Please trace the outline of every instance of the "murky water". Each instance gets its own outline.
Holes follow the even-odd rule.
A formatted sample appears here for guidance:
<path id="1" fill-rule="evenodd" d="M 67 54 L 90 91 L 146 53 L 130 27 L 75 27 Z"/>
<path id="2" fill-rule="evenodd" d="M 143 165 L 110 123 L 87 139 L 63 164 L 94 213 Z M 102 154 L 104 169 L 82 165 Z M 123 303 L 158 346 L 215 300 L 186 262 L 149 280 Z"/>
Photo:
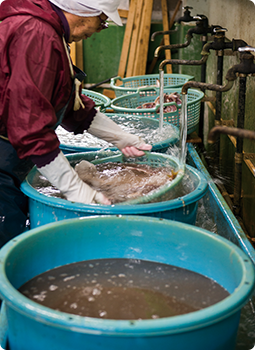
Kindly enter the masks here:
<path id="1" fill-rule="evenodd" d="M 60 311 L 83 316 L 112 319 L 153 319 L 184 314 L 208 307 L 226 298 L 229 294 L 226 290 L 214 281 L 202 275 L 188 270 L 165 264 L 140 260 L 118 259 L 100 259 L 75 263 L 56 268 L 37 276 L 22 286 L 19 290 L 29 298 L 43 305 Z"/>
<path id="2" fill-rule="evenodd" d="M 112 204 L 120 203 L 146 195 L 155 191 L 165 185 L 170 184 L 177 174 L 172 167 L 159 167 L 155 168 L 144 164 L 120 163 L 107 162 L 96 165 L 96 173 L 86 172 L 86 171 L 79 175 L 82 179 L 94 189 L 103 193 L 112 201 Z M 174 187 L 162 197 L 155 196 L 151 202 L 156 202 L 169 200 L 186 195 L 194 190 L 197 185 L 193 180 L 192 174 L 187 170 L 181 182 Z M 31 184 L 38 192 L 47 196 L 65 199 L 64 195 L 44 177 L 38 173 L 34 178 Z"/>
<path id="3" fill-rule="evenodd" d="M 168 124 L 163 124 L 161 132 L 159 132 L 159 124 L 146 122 L 145 120 L 140 118 L 136 118 L 130 115 L 124 116 L 115 115 L 110 118 L 119 125 L 124 131 L 129 133 L 134 134 L 142 138 L 146 143 L 153 144 L 167 140 L 165 139 L 176 137 L 176 130 L 172 125 Z M 104 148 L 113 147 L 113 145 L 105 141 L 91 135 L 86 131 L 82 134 L 75 135 L 71 132 L 67 132 L 63 127 L 59 126 L 56 131 L 61 144 L 66 145 L 70 145 L 78 147 L 91 148 Z"/>

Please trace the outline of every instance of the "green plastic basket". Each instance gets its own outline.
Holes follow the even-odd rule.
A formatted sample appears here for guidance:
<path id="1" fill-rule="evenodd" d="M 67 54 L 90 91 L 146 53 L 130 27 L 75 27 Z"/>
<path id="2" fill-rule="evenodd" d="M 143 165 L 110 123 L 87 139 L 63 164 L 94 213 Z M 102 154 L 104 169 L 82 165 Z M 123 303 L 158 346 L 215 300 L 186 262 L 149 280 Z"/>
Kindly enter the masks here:
<path id="1" fill-rule="evenodd" d="M 113 99 L 111 103 L 111 107 L 115 112 L 125 114 L 140 116 L 159 119 L 160 114 L 159 113 L 160 106 L 159 103 L 156 107 L 152 108 L 136 109 L 140 106 L 145 103 L 152 102 L 158 97 L 160 93 L 159 88 L 150 88 L 138 89 L 138 92 L 131 94 L 121 96 Z M 195 89 L 188 89 L 187 100 L 187 122 L 188 120 L 187 130 L 188 134 L 189 134 L 195 131 L 199 123 L 201 101 L 205 93 Z M 164 106 L 175 105 L 177 108 L 176 112 L 164 113 L 163 117 L 163 121 L 174 125 L 180 128 L 181 105 L 177 105 L 174 101 L 170 103 L 164 103 Z M 181 96 L 181 88 L 164 88 L 164 93 L 171 94 L 169 93 L 178 92 Z"/>
<path id="2" fill-rule="evenodd" d="M 107 97 L 102 94 L 86 89 L 82 89 L 82 94 L 83 94 L 90 98 L 95 102 L 96 108 L 100 107 L 100 111 L 105 111 L 107 107 L 109 107 L 111 103 L 111 100 Z"/>
<path id="3" fill-rule="evenodd" d="M 114 90 L 116 97 L 122 96 L 128 94 L 137 92 L 137 88 L 148 86 L 157 86 L 157 81 L 159 81 L 159 74 L 154 74 L 150 75 L 135 76 L 121 79 L 120 75 L 111 79 L 110 84 L 111 88 Z M 194 79 L 194 76 L 189 75 L 177 74 L 164 74 L 164 86 L 167 88 L 176 88 L 181 87 L 188 81 Z M 117 81 L 119 81 L 123 84 L 119 86 L 116 85 Z"/>
<path id="4" fill-rule="evenodd" d="M 168 192 L 174 188 L 183 178 L 185 171 L 185 165 L 180 163 L 176 157 L 171 156 L 162 154 L 149 152 L 145 151 L 145 156 L 137 158 L 127 158 L 121 153 L 117 155 L 107 157 L 92 161 L 90 162 L 94 164 L 99 164 L 109 162 L 129 163 L 144 164 L 148 165 L 155 168 L 160 167 L 170 167 L 178 173 L 175 178 L 170 182 L 165 185 L 160 187 L 156 190 L 152 191 L 146 195 L 138 198 L 126 201 L 120 204 L 124 205 L 143 204 L 151 202 L 158 202 L 164 200 Z"/>

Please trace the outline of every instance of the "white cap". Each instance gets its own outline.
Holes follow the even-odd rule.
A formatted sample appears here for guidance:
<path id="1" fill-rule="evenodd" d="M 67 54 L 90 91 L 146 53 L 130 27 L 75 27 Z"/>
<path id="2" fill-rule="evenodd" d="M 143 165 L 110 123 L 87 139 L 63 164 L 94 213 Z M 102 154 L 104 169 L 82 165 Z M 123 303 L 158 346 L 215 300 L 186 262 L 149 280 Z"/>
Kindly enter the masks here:
<path id="1" fill-rule="evenodd" d="M 111 20 L 117 24 L 117 25 L 122 26 L 122 22 L 118 12 L 118 8 L 121 0 L 64 0 L 48 0 L 52 3 L 57 6 L 61 9 L 65 11 L 79 16 L 86 17 L 90 17 L 99 15 L 103 13 Z"/>

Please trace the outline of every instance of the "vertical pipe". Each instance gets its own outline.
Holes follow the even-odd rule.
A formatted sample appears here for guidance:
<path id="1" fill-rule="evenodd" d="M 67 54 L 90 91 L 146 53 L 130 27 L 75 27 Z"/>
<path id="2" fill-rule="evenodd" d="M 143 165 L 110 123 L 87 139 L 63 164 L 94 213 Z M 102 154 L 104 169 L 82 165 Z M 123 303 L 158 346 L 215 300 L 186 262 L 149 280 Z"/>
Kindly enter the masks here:
<path id="1" fill-rule="evenodd" d="M 235 174 L 234 197 L 234 211 L 235 215 L 240 215 L 241 203 L 242 175 L 242 171 L 243 149 L 243 138 L 237 137 L 236 149 L 235 158 Z M 237 128 L 244 128 L 245 107 L 246 91 L 246 84 L 247 76 L 242 74 L 239 78 L 239 92 L 238 109 Z"/>
<path id="2" fill-rule="evenodd" d="M 204 143 L 204 106 L 204 102 L 201 102 L 200 111 L 199 129 L 199 136 L 202 140 L 202 146 Z M 206 82 L 206 62 L 202 64 L 201 69 L 201 82 Z M 202 48 L 207 42 L 207 35 L 203 35 L 202 40 Z M 204 92 L 205 90 L 200 89 Z"/>
<path id="3" fill-rule="evenodd" d="M 222 92 L 218 91 L 216 91 L 216 95 L 215 114 L 215 126 L 220 125 L 221 125 L 221 118 L 222 98 Z M 217 83 L 218 85 L 222 85 L 223 77 L 223 50 L 219 50 L 217 53 Z M 218 133 L 217 138 L 215 144 L 214 151 L 215 153 L 214 158 L 215 166 L 219 166 L 220 145 L 220 136 Z"/>

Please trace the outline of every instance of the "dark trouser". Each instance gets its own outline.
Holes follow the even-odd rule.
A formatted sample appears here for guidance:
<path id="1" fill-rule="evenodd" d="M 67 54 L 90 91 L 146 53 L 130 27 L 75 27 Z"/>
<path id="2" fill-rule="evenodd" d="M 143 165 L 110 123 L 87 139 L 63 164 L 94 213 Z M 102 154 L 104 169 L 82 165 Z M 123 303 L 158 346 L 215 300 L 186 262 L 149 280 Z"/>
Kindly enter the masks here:
<path id="1" fill-rule="evenodd" d="M 10 143 L 0 138 L 0 248 L 8 241 L 21 233 L 25 230 L 28 213 L 28 199 L 19 189 L 21 183 L 33 166 L 33 163 L 29 160 L 23 160 L 19 159 L 16 152 Z"/>

